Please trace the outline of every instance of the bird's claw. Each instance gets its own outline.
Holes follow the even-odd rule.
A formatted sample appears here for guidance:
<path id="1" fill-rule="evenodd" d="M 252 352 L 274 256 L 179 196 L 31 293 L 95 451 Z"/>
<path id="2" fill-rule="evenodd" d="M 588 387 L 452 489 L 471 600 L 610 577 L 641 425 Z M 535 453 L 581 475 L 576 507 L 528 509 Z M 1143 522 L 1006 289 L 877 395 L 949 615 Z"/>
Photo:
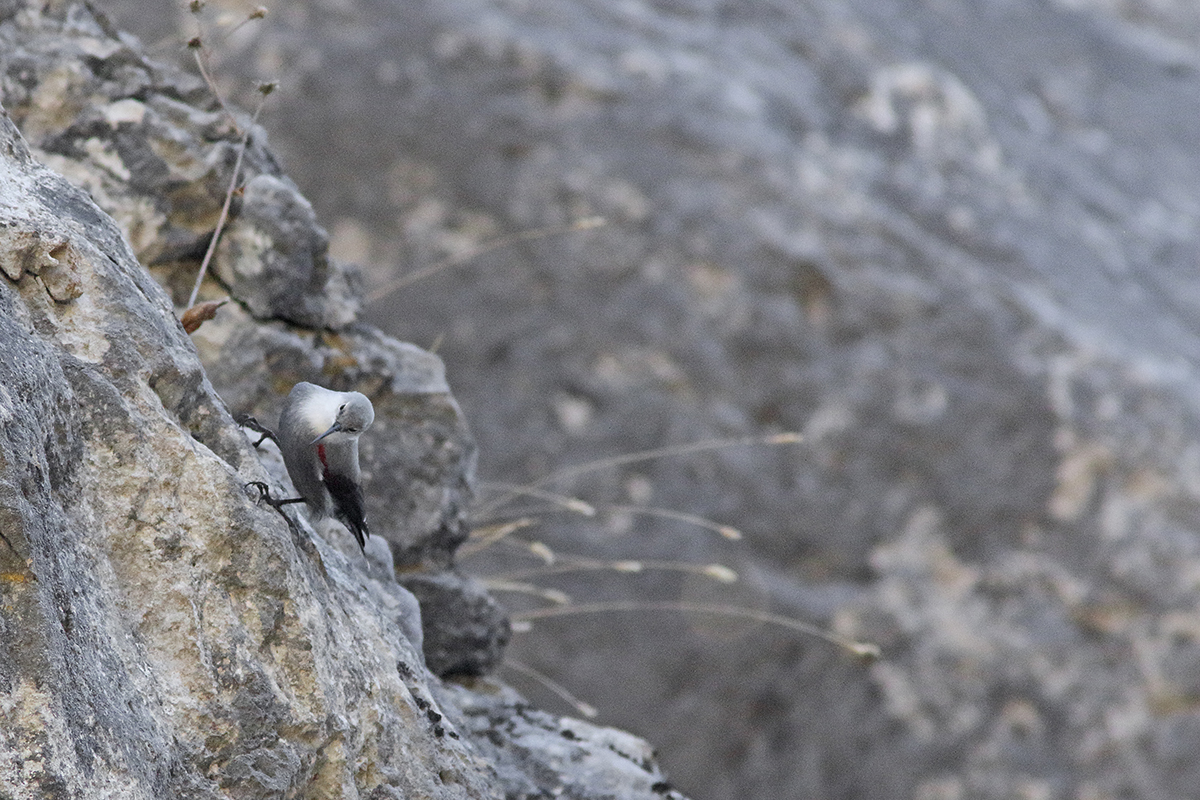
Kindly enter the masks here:
<path id="1" fill-rule="evenodd" d="M 251 481 L 245 484 L 246 488 L 252 488 L 257 490 L 259 495 L 258 499 L 259 503 L 265 501 L 269 504 L 273 504 L 273 499 L 270 494 L 270 488 L 265 482 L 259 481 Z"/>
<path id="2" fill-rule="evenodd" d="M 278 439 L 276 434 L 257 420 L 254 416 L 246 414 L 240 414 L 235 417 L 235 422 L 243 427 L 261 434 L 259 439 L 254 444 L 254 448 L 260 446 L 265 439 L 270 439 L 278 445 Z"/>
<path id="3" fill-rule="evenodd" d="M 246 489 L 254 488 L 259 493 L 258 502 L 264 502 L 278 513 L 285 521 L 296 540 L 306 552 L 311 547 L 311 543 L 307 543 L 295 521 L 285 512 L 284 506 L 292 503 L 303 502 L 303 498 L 277 499 L 272 496 L 268 484 L 261 481 L 250 481 L 245 484 Z"/>

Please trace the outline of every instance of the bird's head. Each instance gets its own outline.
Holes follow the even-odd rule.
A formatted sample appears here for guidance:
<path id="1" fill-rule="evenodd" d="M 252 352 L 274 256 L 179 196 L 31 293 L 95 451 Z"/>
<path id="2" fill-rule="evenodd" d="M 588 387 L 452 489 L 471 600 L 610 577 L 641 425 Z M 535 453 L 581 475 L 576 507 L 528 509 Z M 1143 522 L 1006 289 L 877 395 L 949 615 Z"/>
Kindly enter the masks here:
<path id="1" fill-rule="evenodd" d="M 356 439 L 373 423 L 374 413 L 372 404 L 366 396 L 357 392 L 342 393 L 333 424 L 323 433 L 313 440 L 313 444 L 328 439 L 340 439 L 347 440 Z"/>

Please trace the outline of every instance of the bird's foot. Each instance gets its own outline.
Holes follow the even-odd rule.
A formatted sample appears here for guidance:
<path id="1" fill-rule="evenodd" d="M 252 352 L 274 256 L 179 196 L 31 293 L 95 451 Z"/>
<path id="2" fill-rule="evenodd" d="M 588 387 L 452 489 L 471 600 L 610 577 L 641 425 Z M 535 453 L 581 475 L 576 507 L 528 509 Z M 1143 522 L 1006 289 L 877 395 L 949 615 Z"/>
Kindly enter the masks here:
<path id="1" fill-rule="evenodd" d="M 278 439 L 276 434 L 271 430 L 262 424 L 253 416 L 246 414 L 241 414 L 235 417 L 235 421 L 241 426 L 261 434 L 260 438 L 253 444 L 256 448 L 262 444 L 266 439 L 270 439 L 278 445 Z"/>
<path id="2" fill-rule="evenodd" d="M 270 488 L 264 481 L 251 481 L 244 485 L 249 489 L 257 490 L 259 502 L 264 502 L 275 510 L 284 519 L 296 542 L 306 553 L 314 550 L 313 546 L 302 533 L 298 525 L 284 510 L 284 506 L 291 504 L 304 502 L 304 498 L 293 498 L 277 499 L 271 495 Z"/>
<path id="3" fill-rule="evenodd" d="M 246 487 L 256 489 L 259 495 L 257 499 L 260 502 L 264 502 L 277 510 L 282 512 L 282 507 L 286 505 L 305 502 L 303 497 L 278 499 L 271 495 L 270 488 L 265 482 L 259 481 L 251 481 L 246 484 Z"/>

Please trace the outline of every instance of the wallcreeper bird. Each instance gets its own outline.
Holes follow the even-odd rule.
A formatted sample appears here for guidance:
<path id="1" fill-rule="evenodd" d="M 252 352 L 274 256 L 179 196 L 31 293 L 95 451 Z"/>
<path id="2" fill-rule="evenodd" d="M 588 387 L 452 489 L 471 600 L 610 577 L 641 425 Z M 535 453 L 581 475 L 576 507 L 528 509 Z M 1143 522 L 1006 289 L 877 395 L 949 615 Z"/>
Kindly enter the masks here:
<path id="1" fill-rule="evenodd" d="M 374 421 L 373 405 L 366 396 L 357 392 L 337 392 L 306 382 L 299 382 L 290 391 L 281 414 L 277 439 L 290 477 L 296 489 L 316 518 L 334 516 L 351 531 L 362 549 L 369 532 L 366 521 L 358 453 L 358 438 Z"/>

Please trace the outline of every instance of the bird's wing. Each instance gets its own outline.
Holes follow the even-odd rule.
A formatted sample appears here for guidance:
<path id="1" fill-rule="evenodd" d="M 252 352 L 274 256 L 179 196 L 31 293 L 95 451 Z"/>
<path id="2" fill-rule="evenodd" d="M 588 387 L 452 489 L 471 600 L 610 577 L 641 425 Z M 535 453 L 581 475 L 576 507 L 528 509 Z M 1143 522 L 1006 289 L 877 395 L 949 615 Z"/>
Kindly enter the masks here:
<path id="1" fill-rule="evenodd" d="M 304 402 L 315 387 L 306 383 L 298 383 L 290 393 L 281 414 L 278 434 L 280 446 L 289 475 L 296 490 L 307 501 L 310 508 L 321 514 L 329 513 L 322 480 L 322 467 L 315 448 L 310 444 L 314 435 L 300 410 Z"/>
<path id="2" fill-rule="evenodd" d="M 354 535 L 361 548 L 365 548 L 365 539 L 369 534 L 365 516 L 364 496 L 359 483 L 351 477 L 326 471 L 324 478 L 325 486 L 332 498 L 336 517 L 345 524 Z"/>

